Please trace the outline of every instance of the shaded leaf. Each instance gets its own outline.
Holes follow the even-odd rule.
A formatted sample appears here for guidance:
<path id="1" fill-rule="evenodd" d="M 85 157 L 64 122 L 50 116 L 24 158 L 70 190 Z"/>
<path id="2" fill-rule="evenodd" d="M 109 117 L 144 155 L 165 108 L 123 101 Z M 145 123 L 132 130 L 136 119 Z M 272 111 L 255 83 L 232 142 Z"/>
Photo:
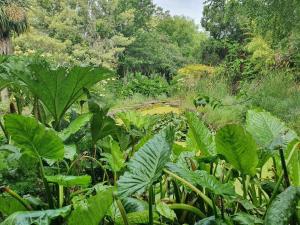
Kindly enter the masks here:
<path id="1" fill-rule="evenodd" d="M 68 127 L 63 130 L 59 133 L 59 137 L 64 141 L 68 138 L 73 134 L 74 134 L 78 131 L 89 122 L 92 116 L 91 112 L 86 114 L 80 115 L 80 116 L 75 119 L 75 120 L 70 123 Z"/>
<path id="2" fill-rule="evenodd" d="M 40 211 L 17 212 L 9 216 L 6 220 L 1 223 L 1 225 L 30 225 L 34 224 L 43 225 L 50 225 L 52 220 L 58 217 L 64 217 L 68 216 L 71 210 L 71 206 L 67 206 L 62 208 L 52 210 L 48 210 Z"/>
<path id="3" fill-rule="evenodd" d="M 291 186 L 283 192 L 278 195 L 273 201 L 270 205 L 267 211 L 265 218 L 264 225 L 288 225 L 290 220 L 291 216 L 295 213 L 297 204 L 300 199 L 300 187 L 295 187 Z"/>

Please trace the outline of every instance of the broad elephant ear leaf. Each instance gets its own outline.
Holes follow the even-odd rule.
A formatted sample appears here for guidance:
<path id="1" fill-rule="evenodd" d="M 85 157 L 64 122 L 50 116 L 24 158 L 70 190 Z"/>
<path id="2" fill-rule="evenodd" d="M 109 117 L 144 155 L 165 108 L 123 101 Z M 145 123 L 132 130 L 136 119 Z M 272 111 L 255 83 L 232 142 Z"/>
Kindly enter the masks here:
<path id="1" fill-rule="evenodd" d="M 291 186 L 283 192 L 278 195 L 273 201 L 270 205 L 267 211 L 265 218 L 264 225 L 285 225 L 289 224 L 289 221 L 292 215 L 295 213 L 297 204 L 300 199 L 300 187 L 297 187 Z"/>
<path id="2" fill-rule="evenodd" d="M 174 131 L 171 127 L 167 127 L 166 129 L 157 134 L 139 149 L 130 160 L 128 164 L 128 170 L 130 171 L 125 172 L 123 176 L 121 176 L 118 182 L 118 189 L 119 195 L 123 197 L 127 197 L 135 193 L 142 193 L 158 180 L 162 173 L 162 171 L 166 164 L 170 159 L 172 144 L 174 136 Z"/>
<path id="3" fill-rule="evenodd" d="M 280 120 L 272 115 L 268 112 L 256 110 L 250 110 L 247 112 L 246 127 L 247 131 L 253 136 L 257 143 L 259 145 L 264 148 L 273 149 L 279 146 L 286 146 L 290 142 L 296 138 L 297 138 L 297 134 L 292 130 L 286 127 L 286 125 Z"/>
<path id="4" fill-rule="evenodd" d="M 195 113 L 189 112 L 187 112 L 186 115 L 187 121 L 189 126 L 189 130 L 187 135 L 188 143 L 192 143 L 190 145 L 197 149 L 193 149 L 195 150 L 200 150 L 205 156 L 214 155 L 216 154 L 215 148 L 215 144 L 213 136 L 211 132 L 205 125 L 198 117 Z"/>
<path id="5" fill-rule="evenodd" d="M 64 156 L 64 146 L 61 139 L 57 136 L 55 131 L 50 129 L 45 128 L 42 124 L 38 123 L 36 119 L 19 115 L 9 114 L 4 117 L 5 127 L 10 135 L 15 144 L 19 147 L 25 152 L 37 158 L 40 157 L 50 160 L 62 160 Z"/>
<path id="6" fill-rule="evenodd" d="M 52 210 L 36 211 L 23 211 L 25 212 L 20 211 L 15 213 L 11 215 L 4 221 L 0 224 L 1 225 L 30 225 L 34 224 L 45 225 L 50 225 L 52 220 L 58 217 L 64 217 L 68 216 L 71 210 L 71 206 L 67 206 L 62 208 Z"/>
<path id="7" fill-rule="evenodd" d="M 229 183 L 224 184 L 219 181 L 213 176 L 209 174 L 205 171 L 194 171 L 188 170 L 188 169 L 177 165 L 173 163 L 168 163 L 167 165 L 167 169 L 172 172 L 183 178 L 192 184 L 196 186 L 200 186 L 208 189 L 217 195 L 230 196 L 234 196 L 235 194 L 234 188 L 233 184 Z"/>
<path id="8" fill-rule="evenodd" d="M 106 213 L 111 206 L 113 202 L 113 188 L 109 187 L 107 188 L 97 192 L 97 194 L 88 198 L 75 203 L 74 206 L 74 210 L 71 214 L 68 220 L 68 224 L 71 225 L 78 225 L 79 222 L 82 225 L 98 225 L 104 217 Z"/>
<path id="9" fill-rule="evenodd" d="M 31 64 L 29 67 L 31 73 L 17 73 L 16 76 L 27 85 L 30 91 L 41 100 L 41 101 L 46 107 L 54 118 L 56 122 L 58 122 L 71 105 L 80 97 L 84 94 L 83 88 L 89 88 L 96 83 L 113 75 L 108 69 L 87 67 L 74 67 L 70 69 L 61 67 L 55 70 L 47 66 L 40 64 Z"/>
<path id="10" fill-rule="evenodd" d="M 218 131 L 215 139 L 216 141 L 217 152 L 225 157 L 228 162 L 236 169 L 240 171 L 241 173 L 250 175 L 254 175 L 256 172 L 256 167 L 258 163 L 258 155 L 256 143 L 250 134 L 242 127 L 238 125 L 230 124 L 232 125 L 227 125 Z"/>

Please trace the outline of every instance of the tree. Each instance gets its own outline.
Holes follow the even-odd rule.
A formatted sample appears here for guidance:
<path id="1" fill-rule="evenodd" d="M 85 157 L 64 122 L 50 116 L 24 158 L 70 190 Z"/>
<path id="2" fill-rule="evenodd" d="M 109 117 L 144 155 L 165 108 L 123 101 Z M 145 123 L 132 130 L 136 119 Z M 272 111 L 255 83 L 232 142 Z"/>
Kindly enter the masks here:
<path id="1" fill-rule="evenodd" d="M 173 43 L 177 44 L 181 50 L 183 56 L 189 58 L 192 62 L 194 59 L 196 54 L 200 47 L 202 42 L 206 39 L 206 34 L 199 32 L 199 28 L 194 22 L 194 21 L 182 16 L 167 16 L 161 19 L 158 24 L 156 29 L 160 32 L 164 33 L 165 35 L 169 36 Z"/>
<path id="2" fill-rule="evenodd" d="M 154 30 L 150 31 L 142 31 L 137 34 L 136 39 L 126 50 L 122 56 L 121 56 L 118 69 L 120 74 L 124 75 L 128 72 L 132 72 L 134 73 L 139 72 L 145 75 L 149 76 L 156 73 L 164 75 L 167 79 L 171 79 L 172 76 L 183 63 L 184 59 L 177 44 L 175 44 L 171 41 L 169 37 Z"/>
<path id="3" fill-rule="evenodd" d="M 203 12 L 203 17 L 201 21 L 201 25 L 208 31 L 209 31 L 211 36 L 216 39 L 220 40 L 221 39 L 227 39 L 235 41 L 241 41 L 244 39 L 244 35 L 243 30 L 241 25 L 242 15 L 239 15 L 240 5 L 240 1 L 234 0 L 230 1 L 224 0 L 206 0 Z"/>
<path id="4" fill-rule="evenodd" d="M 25 4 L 26 4 L 25 0 L 0 0 L 0 55 L 5 55 L 12 54 L 13 50 L 12 47 L 11 38 L 12 34 L 20 34 L 26 31 L 28 27 L 27 18 L 25 8 Z M 8 101 L 8 92 L 5 88 L 1 93 L 1 99 L 4 103 Z"/>

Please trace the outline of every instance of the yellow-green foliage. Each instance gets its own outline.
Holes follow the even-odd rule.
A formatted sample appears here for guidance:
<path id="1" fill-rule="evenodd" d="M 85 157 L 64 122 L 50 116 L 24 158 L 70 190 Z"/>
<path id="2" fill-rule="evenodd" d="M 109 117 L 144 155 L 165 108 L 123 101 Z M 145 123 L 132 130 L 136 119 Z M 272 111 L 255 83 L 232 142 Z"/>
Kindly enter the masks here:
<path id="1" fill-rule="evenodd" d="M 189 64 L 191 65 L 186 65 L 186 66 L 178 70 L 178 72 L 179 76 L 177 80 L 179 84 L 189 88 L 190 89 L 191 89 L 195 88 L 197 83 L 201 78 L 205 78 L 212 75 L 213 74 L 215 70 L 214 67 L 209 66 L 201 64 Z"/>
<path id="2" fill-rule="evenodd" d="M 214 73 L 214 69 L 213 67 L 201 64 L 190 64 L 178 70 L 178 72 L 180 75 L 189 76 L 196 78 L 200 78 L 204 76 L 210 75 Z"/>
<path id="3" fill-rule="evenodd" d="M 260 68 L 264 66 L 271 66 L 275 64 L 275 54 L 274 52 L 269 45 L 262 37 L 258 36 L 252 38 L 251 42 L 248 43 L 246 47 L 247 50 L 252 54 L 251 59 L 252 62 Z"/>

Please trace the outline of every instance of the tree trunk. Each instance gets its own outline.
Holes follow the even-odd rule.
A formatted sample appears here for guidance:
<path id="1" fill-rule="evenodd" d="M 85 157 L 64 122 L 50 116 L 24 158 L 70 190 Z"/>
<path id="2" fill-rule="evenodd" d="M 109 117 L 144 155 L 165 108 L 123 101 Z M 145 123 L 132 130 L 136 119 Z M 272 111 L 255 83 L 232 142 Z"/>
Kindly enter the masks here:
<path id="1" fill-rule="evenodd" d="M 6 35 L 3 37 L 0 36 L 0 55 L 7 55 L 12 54 L 12 45 L 10 36 L 8 34 L 6 37 Z M 2 90 L 0 94 L 1 98 L 1 101 L 6 105 L 10 104 L 9 103 L 9 96 L 8 89 L 6 88 Z"/>

